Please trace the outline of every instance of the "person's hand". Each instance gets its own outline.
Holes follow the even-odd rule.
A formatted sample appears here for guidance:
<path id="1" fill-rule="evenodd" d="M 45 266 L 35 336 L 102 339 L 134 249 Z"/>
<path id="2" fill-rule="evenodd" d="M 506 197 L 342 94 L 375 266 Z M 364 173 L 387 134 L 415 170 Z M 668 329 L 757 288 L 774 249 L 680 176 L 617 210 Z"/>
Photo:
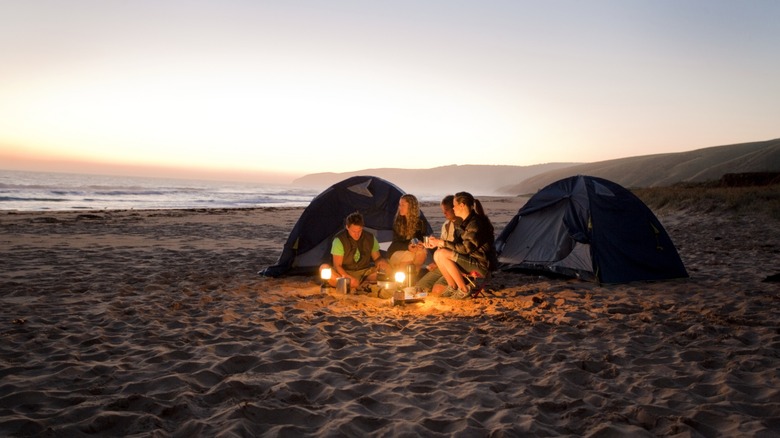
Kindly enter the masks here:
<path id="1" fill-rule="evenodd" d="M 391 271 L 390 270 L 390 265 L 385 259 L 381 258 L 375 262 L 377 270 Z"/>
<path id="2" fill-rule="evenodd" d="M 355 277 L 349 276 L 350 282 L 350 287 L 352 290 L 357 289 L 360 285 L 359 281 Z"/>
<path id="3" fill-rule="evenodd" d="M 432 249 L 433 248 L 440 247 L 443 241 L 441 239 L 434 236 L 429 236 L 428 247 Z"/>

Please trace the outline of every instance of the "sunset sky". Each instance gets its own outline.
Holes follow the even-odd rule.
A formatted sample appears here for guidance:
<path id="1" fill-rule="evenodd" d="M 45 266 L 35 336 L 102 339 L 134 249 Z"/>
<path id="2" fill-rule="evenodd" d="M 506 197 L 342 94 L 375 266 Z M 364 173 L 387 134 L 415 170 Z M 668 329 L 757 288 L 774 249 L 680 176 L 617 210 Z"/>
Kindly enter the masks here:
<path id="1" fill-rule="evenodd" d="M 425 168 L 454 164 L 529 165 L 550 162 L 591 162 L 630 156 L 680 151 L 780 137 L 780 1 L 661 0 L 439 1 L 368 1 L 0 0 L 0 169 L 138 172 L 143 167 L 200 175 L 210 173 L 283 181 L 313 172 L 342 172 L 378 167 Z"/>

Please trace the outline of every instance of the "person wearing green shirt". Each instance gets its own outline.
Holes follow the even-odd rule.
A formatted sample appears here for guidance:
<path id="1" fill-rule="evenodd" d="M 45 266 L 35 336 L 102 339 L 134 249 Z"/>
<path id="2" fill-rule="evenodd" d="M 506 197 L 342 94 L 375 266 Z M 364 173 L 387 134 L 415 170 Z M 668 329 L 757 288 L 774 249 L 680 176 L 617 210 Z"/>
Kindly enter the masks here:
<path id="1" fill-rule="evenodd" d="M 334 237 L 331 248 L 332 266 L 324 263 L 320 268 L 320 272 L 326 268 L 332 268 L 332 274 L 328 284 L 335 287 L 339 277 L 349 278 L 350 288 L 357 289 L 364 282 L 376 282 L 377 269 L 389 270 L 389 264 L 382 258 L 378 241 L 372 233 L 364 230 L 364 218 L 358 211 L 347 216 L 345 229 L 341 231 Z"/>

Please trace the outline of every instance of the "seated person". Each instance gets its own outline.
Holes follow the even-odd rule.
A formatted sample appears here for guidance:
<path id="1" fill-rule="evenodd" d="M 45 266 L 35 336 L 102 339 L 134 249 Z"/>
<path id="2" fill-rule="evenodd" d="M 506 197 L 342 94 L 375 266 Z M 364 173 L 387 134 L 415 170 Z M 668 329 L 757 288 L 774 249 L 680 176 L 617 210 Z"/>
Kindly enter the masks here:
<path id="1" fill-rule="evenodd" d="M 401 270 L 411 263 L 415 266 L 415 273 L 419 271 L 428 256 L 422 242 L 428 227 L 427 222 L 420 217 L 420 209 L 418 200 L 414 195 L 406 194 L 400 198 L 398 208 L 393 225 L 393 239 L 387 251 L 390 264 L 394 270 Z M 417 240 L 416 244 L 413 239 Z"/>
<path id="2" fill-rule="evenodd" d="M 445 241 L 452 242 L 455 240 L 456 231 L 462 220 L 454 214 L 453 205 L 454 195 L 447 195 L 440 201 L 440 207 L 445 219 L 440 232 L 440 239 Z M 418 288 L 436 293 L 443 292 L 446 288 L 447 284 L 436 264 L 433 262 L 424 267 L 428 270 L 417 283 Z M 434 248 L 434 245 L 429 243 L 426 248 Z"/>
<path id="3" fill-rule="evenodd" d="M 486 276 L 490 270 L 495 268 L 496 258 L 494 247 L 494 229 L 480 202 L 467 192 L 460 192 L 455 195 L 453 206 L 455 214 L 463 220 L 460 226 L 460 233 L 452 243 L 431 236 L 429 241 L 439 248 L 434 254 L 434 260 L 439 268 L 448 287 L 442 295 L 458 299 L 463 299 L 470 296 L 470 288 L 466 285 L 462 273 L 476 271 Z"/>
<path id="4" fill-rule="evenodd" d="M 389 269 L 389 265 L 381 256 L 378 240 L 373 234 L 364 230 L 364 218 L 358 211 L 347 216 L 345 229 L 336 234 L 333 240 L 331 251 L 333 265 L 331 278 L 328 282 L 331 286 L 336 287 L 338 277 L 345 277 L 350 279 L 350 288 L 357 289 L 362 283 L 376 281 L 376 275 L 377 269 Z M 332 267 L 324 263 L 319 269 L 320 273 L 326 268 Z"/>

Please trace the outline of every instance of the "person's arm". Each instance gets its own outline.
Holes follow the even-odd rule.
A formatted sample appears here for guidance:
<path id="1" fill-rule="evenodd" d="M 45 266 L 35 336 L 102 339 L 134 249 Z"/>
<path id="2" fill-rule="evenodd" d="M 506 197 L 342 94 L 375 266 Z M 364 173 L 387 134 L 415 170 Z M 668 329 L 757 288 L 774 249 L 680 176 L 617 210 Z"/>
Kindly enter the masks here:
<path id="1" fill-rule="evenodd" d="M 343 267 L 343 263 L 344 257 L 343 255 L 339 255 L 333 254 L 333 268 L 338 277 L 350 277 L 346 271 Z"/>
<path id="2" fill-rule="evenodd" d="M 350 279 L 350 283 L 354 283 L 355 279 L 349 275 L 343 266 L 344 258 L 344 250 L 343 246 L 341 242 L 338 238 L 335 238 L 332 245 L 331 253 L 333 261 L 333 270 L 335 271 L 336 277 L 345 277 Z"/>
<path id="3" fill-rule="evenodd" d="M 351 289 L 352 288 L 358 288 L 360 279 L 357 278 L 349 274 L 343 267 L 343 261 L 344 257 L 335 255 L 333 257 L 334 264 L 334 268 L 340 276 L 338 277 L 343 277 L 349 279 Z"/>
<path id="4" fill-rule="evenodd" d="M 379 242 L 375 236 L 372 247 L 371 258 L 374 262 L 376 269 L 390 270 L 390 265 L 381 255 Z"/>
<path id="5" fill-rule="evenodd" d="M 477 219 L 472 219 L 460 233 L 454 241 L 450 242 L 445 241 L 441 246 L 445 248 L 461 254 L 470 254 L 480 246 L 479 225 Z"/>
<path id="6" fill-rule="evenodd" d="M 371 255 L 377 269 L 386 270 L 386 271 L 390 269 L 389 263 L 383 258 L 381 256 L 381 252 L 377 250 L 378 251 L 373 251 Z"/>
<path id="7" fill-rule="evenodd" d="M 411 252 L 415 252 L 420 251 L 425 249 L 423 244 L 425 233 L 426 228 L 427 230 L 427 222 L 420 221 L 417 228 L 414 233 L 413 237 L 409 241 L 407 246 L 407 250 Z M 413 243 L 416 238 L 417 243 Z"/>
<path id="8" fill-rule="evenodd" d="M 418 243 L 413 243 L 413 241 L 411 241 L 408 245 L 407 250 L 411 252 L 418 252 L 416 251 L 424 250 L 424 245 L 422 240 L 418 238 Z"/>
<path id="9" fill-rule="evenodd" d="M 427 220 L 421 220 L 419 223 L 417 230 L 415 232 L 415 236 L 419 241 L 423 241 L 424 237 L 427 233 L 427 230 L 429 226 Z"/>

